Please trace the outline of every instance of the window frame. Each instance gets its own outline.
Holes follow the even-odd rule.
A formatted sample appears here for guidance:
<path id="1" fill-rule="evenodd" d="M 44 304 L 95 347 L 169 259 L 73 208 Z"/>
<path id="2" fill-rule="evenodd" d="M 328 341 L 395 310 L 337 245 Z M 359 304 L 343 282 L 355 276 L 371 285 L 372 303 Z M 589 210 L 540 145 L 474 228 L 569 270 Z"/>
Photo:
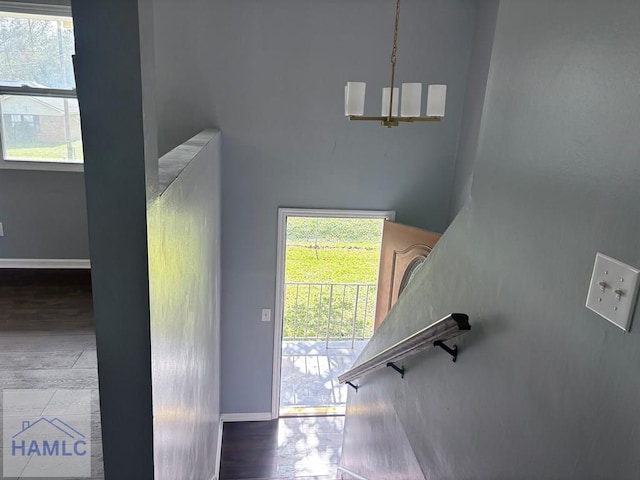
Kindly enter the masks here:
<path id="1" fill-rule="evenodd" d="M 2 128 L 0 128 L 0 169 L 17 170 L 84 172 L 84 163 L 73 163 L 19 160 L 8 160 L 4 158 L 4 145 L 2 135 Z M 0 1 L 0 12 L 18 13 L 47 16 L 68 17 L 72 20 L 72 14 L 71 7 L 66 5 L 42 4 L 32 4 L 4 1 Z M 77 99 L 76 89 L 35 88 L 27 86 L 17 87 L 0 85 L 0 95 L 31 96 Z"/>

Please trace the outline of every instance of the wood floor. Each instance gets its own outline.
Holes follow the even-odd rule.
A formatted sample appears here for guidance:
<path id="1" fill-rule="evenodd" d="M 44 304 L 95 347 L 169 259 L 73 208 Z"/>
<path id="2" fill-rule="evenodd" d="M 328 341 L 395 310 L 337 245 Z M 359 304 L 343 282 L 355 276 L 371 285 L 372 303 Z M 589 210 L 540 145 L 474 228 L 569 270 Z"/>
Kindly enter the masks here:
<path id="1" fill-rule="evenodd" d="M 220 480 L 294 479 L 317 480 L 325 480 L 341 478 L 337 472 L 337 466 L 340 459 L 344 421 L 343 416 L 329 416 L 325 417 L 300 417 L 282 418 L 274 421 L 225 423 L 224 426 Z"/>
<path id="2" fill-rule="evenodd" d="M 19 390 L 30 390 L 21 402 L 22 407 L 27 407 L 38 416 L 61 416 L 59 412 L 63 412 L 66 419 L 80 418 L 82 414 L 77 411 L 78 397 L 73 391 L 87 391 L 87 401 L 90 405 L 90 425 L 91 479 L 104 479 L 103 471 L 96 353 L 90 277 L 89 270 L 0 270 L 0 385 L 3 390 L 3 400 L 0 404 L 0 417 L 3 427 L 13 419 L 10 407 L 4 408 L 10 391 Z M 29 478 L 30 461 L 25 460 L 25 468 L 11 478 Z M 8 454 L 5 431 L 0 476 Z"/>

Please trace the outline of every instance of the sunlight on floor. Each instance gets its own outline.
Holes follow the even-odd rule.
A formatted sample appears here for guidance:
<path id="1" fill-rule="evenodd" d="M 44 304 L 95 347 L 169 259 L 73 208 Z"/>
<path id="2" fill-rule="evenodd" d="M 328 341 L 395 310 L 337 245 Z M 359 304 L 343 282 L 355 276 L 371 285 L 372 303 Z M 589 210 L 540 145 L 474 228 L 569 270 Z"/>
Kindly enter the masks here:
<path id="1" fill-rule="evenodd" d="M 340 458 L 341 448 L 341 440 L 344 417 L 309 417 L 305 418 L 297 418 L 281 419 L 278 428 L 278 457 L 286 453 L 294 458 L 293 473 L 297 476 L 309 476 L 330 475 L 335 473 L 335 467 Z"/>
<path id="2" fill-rule="evenodd" d="M 347 397 L 347 387 L 338 383 L 337 377 L 353 366 L 355 360 L 366 343 L 365 341 L 356 341 L 353 349 L 350 342 L 330 342 L 328 349 L 325 342 L 303 341 L 284 341 L 283 345 L 281 399 L 281 415 L 290 415 L 314 413 L 318 414 L 329 413 L 344 413 Z"/>

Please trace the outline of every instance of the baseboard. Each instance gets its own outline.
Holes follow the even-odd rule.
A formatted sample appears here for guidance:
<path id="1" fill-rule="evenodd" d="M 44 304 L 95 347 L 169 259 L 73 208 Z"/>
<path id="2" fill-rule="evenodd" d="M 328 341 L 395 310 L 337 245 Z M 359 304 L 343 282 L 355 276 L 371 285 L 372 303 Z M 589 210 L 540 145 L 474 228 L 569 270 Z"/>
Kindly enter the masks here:
<path id="1" fill-rule="evenodd" d="M 259 421 L 268 421 L 272 420 L 272 416 L 271 412 L 258 412 L 256 413 L 244 413 L 222 414 L 221 417 L 222 422 L 236 422 Z"/>
<path id="2" fill-rule="evenodd" d="M 218 480 L 220 472 L 221 462 L 222 449 L 223 421 L 220 417 L 219 425 L 217 442 L 216 451 L 216 456 L 215 471 L 214 476 L 209 480 Z"/>
<path id="3" fill-rule="evenodd" d="M 337 468 L 339 472 L 342 472 L 349 476 L 348 478 L 350 478 L 353 480 L 368 480 L 368 479 L 362 476 L 357 474 L 346 468 L 341 466 L 338 466 Z"/>
<path id="4" fill-rule="evenodd" d="M 0 269 L 90 269 L 90 259 L 24 259 L 0 258 Z"/>

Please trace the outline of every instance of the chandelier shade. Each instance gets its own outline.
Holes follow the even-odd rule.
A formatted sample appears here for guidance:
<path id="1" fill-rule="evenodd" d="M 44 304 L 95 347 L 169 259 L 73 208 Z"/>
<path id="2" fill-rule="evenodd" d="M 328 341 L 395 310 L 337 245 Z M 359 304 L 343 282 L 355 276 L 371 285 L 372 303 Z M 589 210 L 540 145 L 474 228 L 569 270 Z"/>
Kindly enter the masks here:
<path id="1" fill-rule="evenodd" d="M 350 116 L 360 116 L 364 115 L 366 84 L 365 82 L 348 82 L 345 88 L 345 115 Z"/>
<path id="2" fill-rule="evenodd" d="M 447 85 L 442 85 L 434 84 L 428 86 L 428 97 L 426 113 L 426 117 L 444 117 L 445 115 Z"/>
<path id="3" fill-rule="evenodd" d="M 382 97 L 381 116 L 387 116 L 390 110 L 391 94 L 391 88 L 386 86 L 383 90 Z M 393 106 L 391 110 L 391 116 L 398 116 L 398 108 L 399 88 L 393 88 Z"/>

